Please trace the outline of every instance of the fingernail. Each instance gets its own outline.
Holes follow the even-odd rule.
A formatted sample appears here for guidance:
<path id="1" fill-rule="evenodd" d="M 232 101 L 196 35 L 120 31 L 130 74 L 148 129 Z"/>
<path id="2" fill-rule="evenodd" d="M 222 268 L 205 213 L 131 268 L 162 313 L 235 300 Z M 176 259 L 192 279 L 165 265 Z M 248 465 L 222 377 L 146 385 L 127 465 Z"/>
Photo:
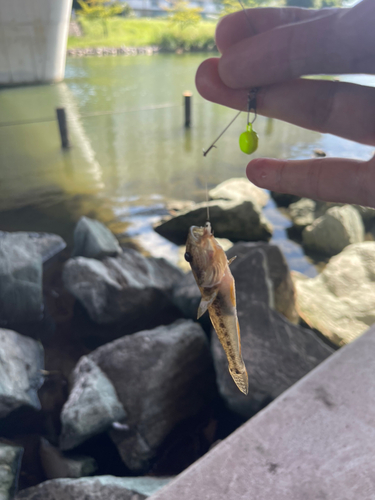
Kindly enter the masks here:
<path id="1" fill-rule="evenodd" d="M 248 165 L 246 169 L 246 174 L 249 180 L 259 187 L 266 187 L 272 182 L 272 178 L 275 172 L 275 168 L 283 161 L 281 160 L 265 158 L 258 158 L 251 161 Z"/>
<path id="2" fill-rule="evenodd" d="M 263 182 L 267 179 L 267 173 L 265 165 L 265 162 L 263 158 L 259 158 L 251 161 L 247 166 L 246 170 L 246 174 L 249 180 L 255 184 L 261 187 Z"/>

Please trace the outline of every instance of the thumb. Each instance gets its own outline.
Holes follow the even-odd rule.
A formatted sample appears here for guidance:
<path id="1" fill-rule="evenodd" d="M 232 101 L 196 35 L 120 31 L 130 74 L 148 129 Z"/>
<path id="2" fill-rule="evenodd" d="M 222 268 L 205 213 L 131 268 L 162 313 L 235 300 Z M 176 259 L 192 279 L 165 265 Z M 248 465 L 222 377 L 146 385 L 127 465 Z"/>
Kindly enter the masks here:
<path id="1" fill-rule="evenodd" d="M 335 158 L 328 158 L 305 160 L 281 160 L 262 158 L 252 160 L 247 166 L 246 173 L 249 180 L 259 187 L 282 193 L 292 194 L 317 200 L 363 205 L 375 208 L 375 155 L 370 161 Z"/>

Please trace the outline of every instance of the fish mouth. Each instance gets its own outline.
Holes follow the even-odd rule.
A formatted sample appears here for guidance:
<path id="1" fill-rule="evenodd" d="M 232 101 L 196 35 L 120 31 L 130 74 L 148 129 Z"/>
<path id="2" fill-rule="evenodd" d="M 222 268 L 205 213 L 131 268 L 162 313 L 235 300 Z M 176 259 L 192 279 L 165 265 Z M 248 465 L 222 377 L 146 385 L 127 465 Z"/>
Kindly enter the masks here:
<path id="1" fill-rule="evenodd" d="M 191 237 L 195 242 L 199 242 L 200 240 L 203 236 L 205 232 L 205 227 L 191 226 L 189 232 Z"/>

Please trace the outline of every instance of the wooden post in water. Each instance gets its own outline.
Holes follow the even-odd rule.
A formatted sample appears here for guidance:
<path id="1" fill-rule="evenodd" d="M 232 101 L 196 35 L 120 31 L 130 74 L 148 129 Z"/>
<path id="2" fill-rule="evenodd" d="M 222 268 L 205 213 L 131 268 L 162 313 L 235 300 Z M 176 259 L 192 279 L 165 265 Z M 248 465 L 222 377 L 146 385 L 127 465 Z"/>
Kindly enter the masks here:
<path id="1" fill-rule="evenodd" d="M 185 128 L 189 128 L 191 124 L 191 109 L 192 93 L 189 91 L 187 91 L 183 93 L 184 100 L 185 116 Z"/>
<path id="2" fill-rule="evenodd" d="M 56 108 L 56 111 L 59 128 L 61 140 L 61 144 L 63 149 L 66 149 L 70 147 L 67 125 L 66 117 L 65 108 Z"/>

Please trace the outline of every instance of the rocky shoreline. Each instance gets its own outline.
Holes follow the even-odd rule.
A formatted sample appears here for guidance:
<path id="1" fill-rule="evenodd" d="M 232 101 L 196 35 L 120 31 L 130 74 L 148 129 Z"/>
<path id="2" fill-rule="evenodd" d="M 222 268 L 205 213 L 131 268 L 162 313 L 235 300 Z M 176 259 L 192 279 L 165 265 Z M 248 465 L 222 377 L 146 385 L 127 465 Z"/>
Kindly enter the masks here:
<path id="1" fill-rule="evenodd" d="M 99 47 L 77 48 L 71 48 L 67 50 L 67 57 L 74 57 L 97 56 L 99 57 L 108 56 L 124 56 L 147 55 L 149 56 L 161 53 L 173 53 L 182 54 L 187 51 L 181 48 L 173 50 L 164 49 L 158 46 L 130 47 L 120 46 L 122 47 Z M 207 48 L 200 52 L 217 52 L 216 47 L 211 48 L 213 49 Z M 198 52 L 198 50 L 191 50 L 188 52 Z"/>
<path id="2" fill-rule="evenodd" d="M 67 56 L 72 57 L 97 56 L 109 56 L 124 55 L 128 56 L 141 55 L 152 55 L 161 52 L 160 48 L 156 46 L 134 47 L 127 47 L 100 47 L 78 48 L 72 48 L 67 50 Z"/>
<path id="3" fill-rule="evenodd" d="M 241 328 L 242 354 L 249 373 L 249 395 L 240 394 L 229 374 L 225 355 L 206 315 L 195 320 L 201 295 L 190 272 L 186 273 L 164 259 L 148 257 L 133 249 L 121 247 L 112 233 L 100 222 L 83 217 L 76 224 L 72 251 L 58 235 L 39 233 L 0 233 L 0 433 L 0 497 L 5 500 L 85 498 L 146 499 L 329 356 L 333 350 L 360 335 L 375 319 L 375 241 L 363 241 L 375 227 L 375 213 L 362 207 L 320 205 L 316 202 L 300 200 L 287 208 L 300 232 L 308 230 L 309 236 L 303 240 L 307 248 L 312 240 L 329 261 L 316 279 L 291 273 L 279 247 L 269 242 L 273 229 L 262 212 L 269 195 L 243 179 L 231 179 L 210 192 L 211 221 L 217 236 L 230 239 L 228 258 L 238 256 L 230 267 L 236 282 L 238 314 Z M 205 220 L 205 206 L 188 202 L 170 204 L 170 214 L 155 225 L 156 232 L 181 245 L 189 225 Z M 334 233 L 335 247 L 329 235 Z"/>

